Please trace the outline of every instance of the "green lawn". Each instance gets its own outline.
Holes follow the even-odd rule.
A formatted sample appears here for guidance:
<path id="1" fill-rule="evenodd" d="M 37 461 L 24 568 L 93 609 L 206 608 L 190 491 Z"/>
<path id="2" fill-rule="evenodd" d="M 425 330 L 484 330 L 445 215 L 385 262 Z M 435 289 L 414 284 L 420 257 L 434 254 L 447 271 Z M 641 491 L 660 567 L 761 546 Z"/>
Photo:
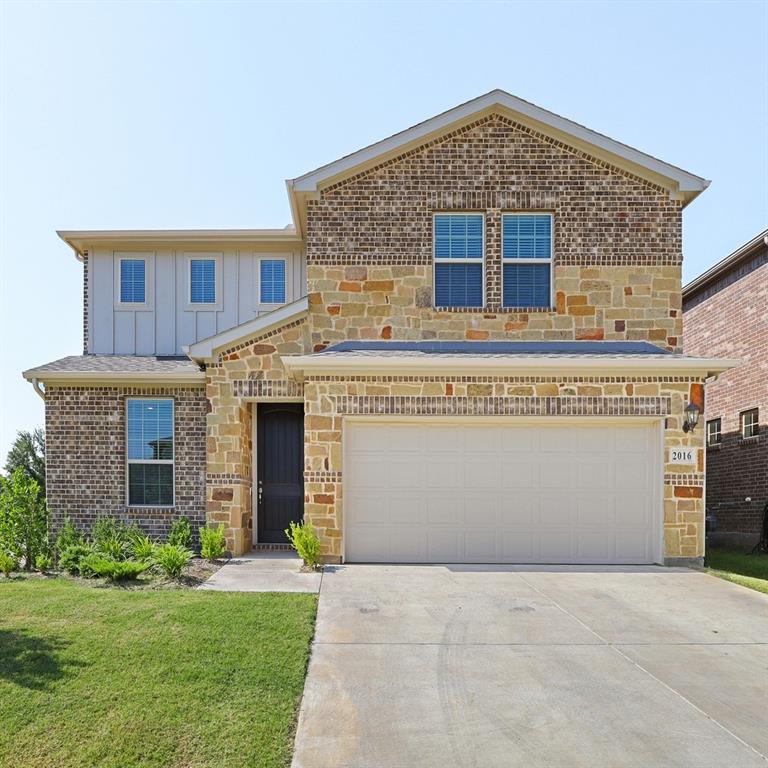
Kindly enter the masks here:
<path id="1" fill-rule="evenodd" d="M 297 709 L 302 691 L 316 611 L 316 595 L 197 592 L 192 590 L 138 591 L 84 586 L 65 579 L 0 579 L 0 765 L 34 768 L 134 767 L 191 768 L 219 766 L 286 766 L 290 759 Z"/>
<path id="2" fill-rule="evenodd" d="M 761 592 L 768 593 L 768 555 L 763 554 L 749 555 L 742 550 L 734 549 L 708 547 L 706 557 L 706 565 L 709 571 L 719 577 Z"/>

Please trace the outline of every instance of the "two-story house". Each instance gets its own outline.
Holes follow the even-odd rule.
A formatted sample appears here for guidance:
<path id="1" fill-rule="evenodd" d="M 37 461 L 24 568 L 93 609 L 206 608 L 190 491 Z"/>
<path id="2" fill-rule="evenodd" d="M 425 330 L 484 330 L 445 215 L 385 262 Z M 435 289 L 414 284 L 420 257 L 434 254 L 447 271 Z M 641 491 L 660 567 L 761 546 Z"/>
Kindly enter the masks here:
<path id="1" fill-rule="evenodd" d="M 706 512 L 710 522 L 711 540 L 750 547 L 759 540 L 765 506 L 768 502 L 768 305 L 768 230 L 764 230 L 683 287 L 684 341 L 686 350 L 695 354 L 736 358 L 743 361 L 738 367 L 725 373 L 707 388 L 705 423 L 707 482 L 706 489 Z"/>
<path id="2" fill-rule="evenodd" d="M 729 361 L 682 356 L 681 223 L 683 208 L 707 187 L 707 181 L 501 91 L 494 91 L 287 183 L 294 224 L 284 230 L 61 232 L 84 267 L 84 353 L 24 372 L 45 398 L 48 445 L 48 499 L 56 521 L 67 515 L 85 528 L 100 514 L 116 515 L 161 534 L 175 515 L 224 523 L 232 553 L 283 541 L 287 522 L 303 517 L 315 524 L 327 561 L 586 563 L 699 562 L 704 550 L 704 428 L 696 425 L 705 379 L 729 367 Z"/>

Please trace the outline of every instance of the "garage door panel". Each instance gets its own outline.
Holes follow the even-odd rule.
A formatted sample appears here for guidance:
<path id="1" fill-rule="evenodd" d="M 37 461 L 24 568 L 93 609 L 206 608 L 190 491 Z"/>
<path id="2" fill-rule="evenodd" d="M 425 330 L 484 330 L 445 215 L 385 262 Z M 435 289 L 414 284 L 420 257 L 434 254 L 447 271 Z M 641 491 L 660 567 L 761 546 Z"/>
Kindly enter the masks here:
<path id="1" fill-rule="evenodd" d="M 410 562 L 652 563 L 658 541 L 655 505 L 662 472 L 655 462 L 655 431 L 647 426 L 520 425 L 491 421 L 442 424 L 353 422 L 345 425 L 345 487 L 344 491 L 345 555 L 349 561 Z"/>

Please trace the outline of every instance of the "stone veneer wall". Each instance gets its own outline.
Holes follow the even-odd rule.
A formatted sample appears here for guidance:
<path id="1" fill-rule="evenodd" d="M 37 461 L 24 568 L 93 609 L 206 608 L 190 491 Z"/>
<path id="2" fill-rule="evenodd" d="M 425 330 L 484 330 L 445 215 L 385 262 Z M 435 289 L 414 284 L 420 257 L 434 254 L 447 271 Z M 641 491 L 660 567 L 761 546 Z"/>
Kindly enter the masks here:
<path id="1" fill-rule="evenodd" d="M 703 454 L 700 450 L 697 468 L 671 464 L 668 460 L 670 449 L 679 446 L 703 447 L 703 429 L 686 434 L 682 429 L 683 410 L 690 398 L 703 405 L 703 385 L 700 381 L 677 377 L 656 378 L 468 377 L 311 377 L 305 381 L 305 515 L 319 531 L 326 561 L 338 562 L 342 554 L 342 455 L 343 419 L 345 415 L 566 415 L 659 416 L 665 418 L 664 509 L 664 556 L 673 561 L 677 558 L 698 559 L 704 555 Z"/>
<path id="2" fill-rule="evenodd" d="M 206 367 L 206 392 L 209 403 L 207 419 L 207 487 L 206 508 L 209 521 L 225 524 L 228 547 L 236 555 L 251 549 L 253 525 L 252 511 L 253 459 L 253 414 L 250 399 L 262 401 L 277 400 L 303 401 L 303 387 L 286 376 L 280 356 L 300 354 L 308 349 L 308 330 L 306 320 L 302 319 L 218 352 L 216 361 Z"/>
<path id="3" fill-rule="evenodd" d="M 670 200 L 668 191 L 498 115 L 492 115 L 322 191 L 307 207 L 308 290 L 311 309 L 311 339 L 313 348 L 348 339 L 644 339 L 673 351 L 681 348 L 681 202 Z M 442 311 L 433 307 L 432 254 L 432 217 L 435 211 L 479 210 L 486 216 L 486 306 L 480 309 Z M 555 306 L 547 309 L 501 309 L 501 216 L 504 211 L 551 211 L 554 215 L 553 239 Z"/>
<path id="4" fill-rule="evenodd" d="M 117 517 L 129 523 L 136 523 L 153 537 L 166 536 L 171 520 L 183 514 L 190 519 L 194 530 L 205 522 L 204 492 L 205 480 L 205 393 L 202 387 L 155 388 L 47 386 L 45 399 L 47 449 L 46 462 L 47 492 L 54 530 L 58 529 L 67 515 L 81 530 L 89 530 L 98 516 L 104 515 Z M 126 500 L 126 400 L 129 396 L 174 398 L 175 415 L 175 506 L 171 508 L 127 508 Z"/>

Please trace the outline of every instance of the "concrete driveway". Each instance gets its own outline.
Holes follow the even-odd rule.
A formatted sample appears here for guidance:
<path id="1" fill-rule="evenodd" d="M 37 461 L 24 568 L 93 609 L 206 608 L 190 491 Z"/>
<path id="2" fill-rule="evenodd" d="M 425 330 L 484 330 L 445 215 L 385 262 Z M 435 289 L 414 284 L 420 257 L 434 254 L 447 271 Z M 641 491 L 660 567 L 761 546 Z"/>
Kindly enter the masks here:
<path id="1" fill-rule="evenodd" d="M 485 768 L 542 767 L 745 768 L 768 765 L 768 597 L 696 571 L 650 567 L 358 566 L 331 567 L 323 576 L 316 635 L 299 720 L 293 768 Z"/>

